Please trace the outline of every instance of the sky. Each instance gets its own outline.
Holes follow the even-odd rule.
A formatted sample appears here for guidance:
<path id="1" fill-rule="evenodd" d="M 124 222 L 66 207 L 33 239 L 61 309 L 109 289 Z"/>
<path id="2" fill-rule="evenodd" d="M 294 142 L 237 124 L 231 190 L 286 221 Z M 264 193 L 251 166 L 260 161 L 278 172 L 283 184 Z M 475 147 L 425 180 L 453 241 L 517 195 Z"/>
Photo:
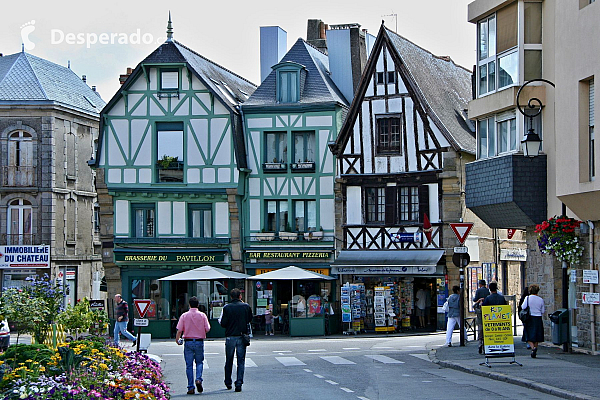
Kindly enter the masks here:
<path id="1" fill-rule="evenodd" d="M 277 0 L 254 0 L 250 1 L 230 0 L 209 2 L 204 0 L 194 2 L 149 0 L 144 2 L 107 0 L 96 2 L 31 0 L 24 3 L 12 1 L 2 5 L 3 22 L 0 26 L 0 53 L 6 55 L 20 52 L 24 42 L 26 52 L 65 66 L 70 62 L 71 69 L 80 76 L 86 74 L 88 86 L 95 85 L 105 101 L 109 101 L 119 88 L 119 75 L 126 72 L 127 67 L 133 68 L 164 41 L 169 10 L 171 12 L 175 39 L 193 50 L 256 84 L 260 84 L 259 45 L 259 27 L 278 25 L 287 32 L 288 49 L 301 37 L 305 39 L 308 19 L 319 19 L 330 25 L 350 23 L 358 23 L 371 34 L 376 35 L 383 19 L 388 28 L 403 36 L 436 55 L 449 56 L 457 63 L 471 70 L 475 60 L 475 25 L 466 22 L 467 6 L 472 0 L 379 0 L 371 1 L 307 0 L 299 1 Z"/>

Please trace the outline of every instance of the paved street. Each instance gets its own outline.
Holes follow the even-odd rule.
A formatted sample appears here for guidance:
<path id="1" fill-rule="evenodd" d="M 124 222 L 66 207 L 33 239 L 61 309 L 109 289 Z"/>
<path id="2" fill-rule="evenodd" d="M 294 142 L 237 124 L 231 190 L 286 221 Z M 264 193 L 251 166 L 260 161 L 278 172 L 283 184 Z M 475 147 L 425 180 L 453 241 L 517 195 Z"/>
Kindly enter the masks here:
<path id="1" fill-rule="evenodd" d="M 223 384 L 224 347 L 223 340 L 210 340 L 205 342 L 204 396 L 216 399 L 231 397 L 250 399 L 310 399 L 317 398 L 340 399 L 390 399 L 394 398 L 439 399 L 457 398 L 478 399 L 487 397 L 506 398 L 551 399 L 555 397 L 526 388 L 450 369 L 441 368 L 429 361 L 428 351 L 443 344 L 444 338 L 443 334 L 405 337 L 345 338 L 300 338 L 256 337 L 248 350 L 245 380 L 242 393 L 227 391 Z M 173 398 L 192 397 L 186 395 L 185 365 L 183 359 L 183 348 L 172 341 L 154 341 L 149 352 L 162 358 L 166 379 L 171 386 Z"/>

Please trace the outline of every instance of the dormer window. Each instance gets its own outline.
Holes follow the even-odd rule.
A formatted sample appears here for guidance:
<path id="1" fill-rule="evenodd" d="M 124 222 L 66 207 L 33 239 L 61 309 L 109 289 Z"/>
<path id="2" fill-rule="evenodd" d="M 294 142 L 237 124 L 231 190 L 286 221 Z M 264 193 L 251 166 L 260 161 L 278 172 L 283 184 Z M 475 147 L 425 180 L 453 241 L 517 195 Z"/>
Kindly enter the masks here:
<path id="1" fill-rule="evenodd" d="M 272 67 L 276 72 L 276 83 L 277 103 L 292 103 L 300 101 L 301 88 L 303 80 L 303 78 L 306 73 L 305 67 L 299 64 L 291 62 L 283 62 Z"/>
<path id="2" fill-rule="evenodd" d="M 161 90 L 179 90 L 179 71 L 176 69 L 161 69 Z"/>

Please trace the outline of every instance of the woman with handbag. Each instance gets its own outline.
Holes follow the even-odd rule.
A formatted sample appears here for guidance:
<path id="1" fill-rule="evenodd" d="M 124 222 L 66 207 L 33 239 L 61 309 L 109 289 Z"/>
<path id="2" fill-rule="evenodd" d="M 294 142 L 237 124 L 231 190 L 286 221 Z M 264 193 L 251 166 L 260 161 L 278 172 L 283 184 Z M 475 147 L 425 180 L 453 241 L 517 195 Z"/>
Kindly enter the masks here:
<path id="1" fill-rule="evenodd" d="M 522 306 L 525 299 L 529 294 L 529 288 L 526 286 L 524 289 L 519 301 L 518 308 L 518 315 L 520 315 L 522 310 Z M 528 344 L 527 345 L 527 349 L 530 349 L 530 345 L 527 342 L 526 328 L 523 328 L 523 331 L 521 341 Z"/>
<path id="2" fill-rule="evenodd" d="M 536 358 L 538 347 L 538 343 L 544 341 L 544 332 L 542 316 L 545 312 L 545 307 L 543 299 L 538 296 L 540 288 L 536 283 L 529 286 L 529 296 L 526 297 L 522 305 L 523 310 L 529 309 L 529 316 L 524 322 L 527 340 L 532 349 L 531 356 L 532 358 Z"/>

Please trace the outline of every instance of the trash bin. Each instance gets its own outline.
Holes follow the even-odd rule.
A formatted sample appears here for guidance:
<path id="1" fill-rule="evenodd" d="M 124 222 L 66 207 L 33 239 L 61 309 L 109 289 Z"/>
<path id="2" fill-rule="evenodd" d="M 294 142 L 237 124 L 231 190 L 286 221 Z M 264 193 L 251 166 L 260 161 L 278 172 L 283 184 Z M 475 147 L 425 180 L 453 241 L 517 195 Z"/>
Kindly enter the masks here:
<path id="1" fill-rule="evenodd" d="M 549 315 L 551 323 L 552 342 L 556 345 L 560 345 L 568 342 L 569 320 L 569 315 L 567 309 L 558 309 L 553 313 Z"/>

